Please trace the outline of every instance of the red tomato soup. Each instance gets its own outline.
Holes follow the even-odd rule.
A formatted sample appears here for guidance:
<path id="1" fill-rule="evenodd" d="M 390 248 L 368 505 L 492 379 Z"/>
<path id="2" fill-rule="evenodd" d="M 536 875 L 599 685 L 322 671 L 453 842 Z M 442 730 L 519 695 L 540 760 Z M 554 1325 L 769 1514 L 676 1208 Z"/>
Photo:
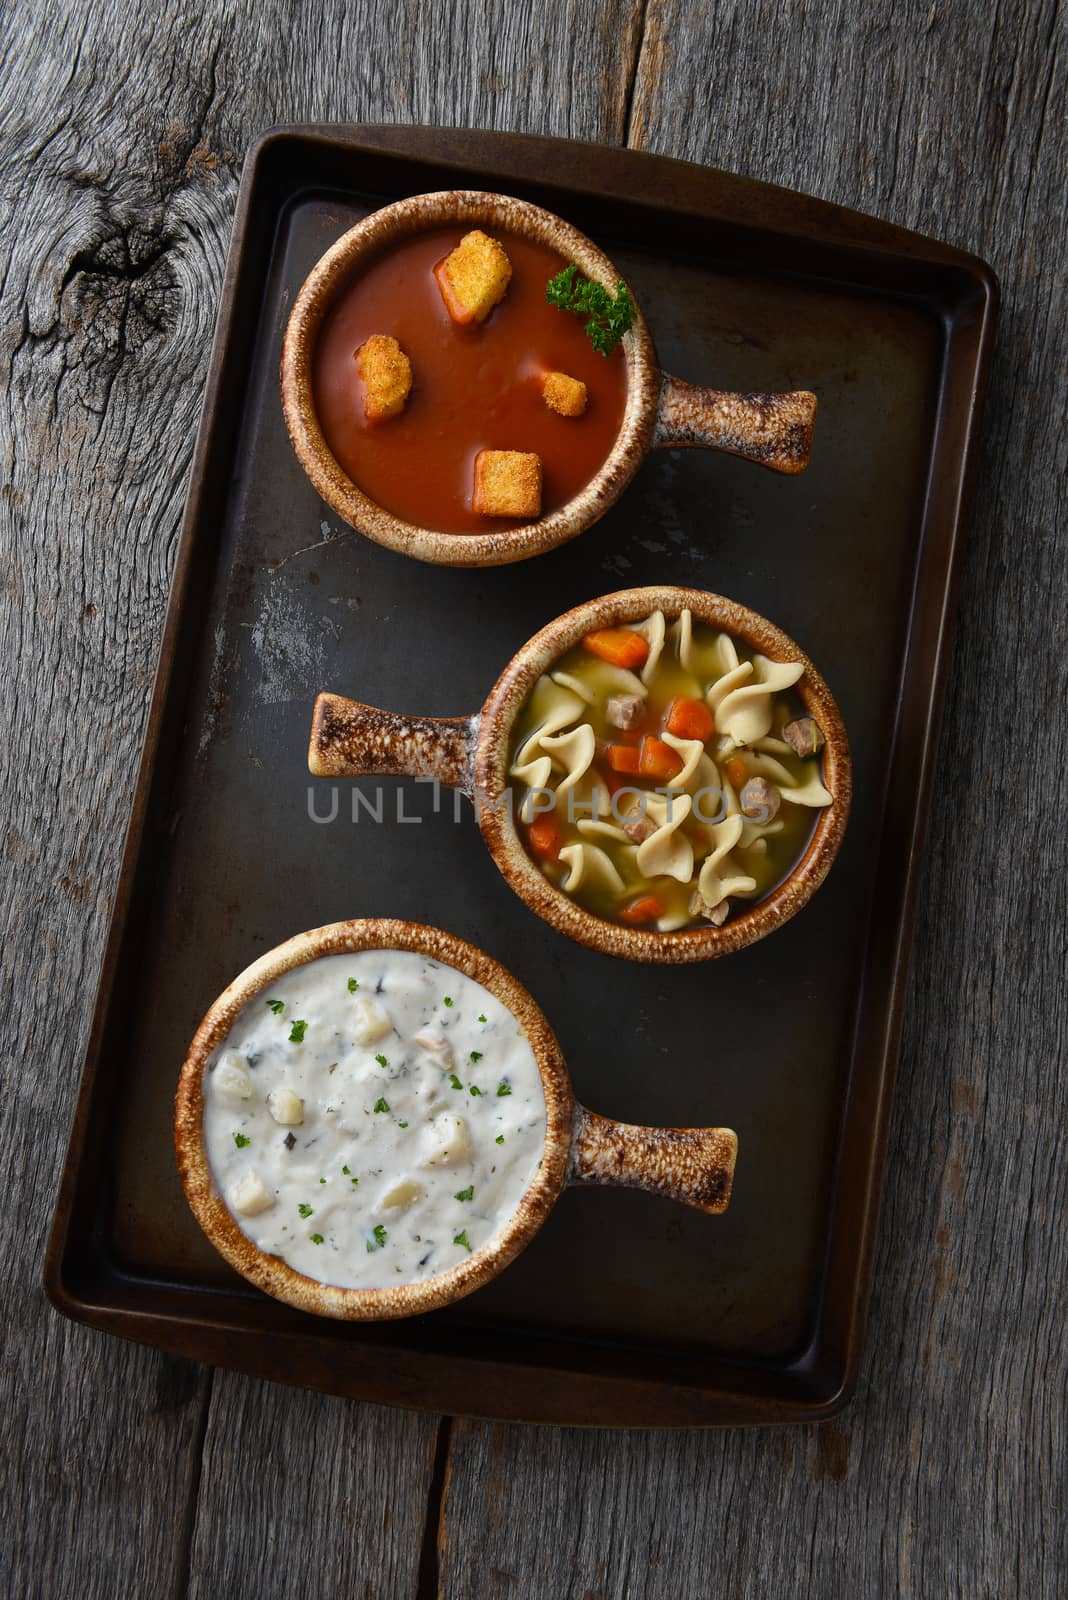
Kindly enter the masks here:
<path id="1" fill-rule="evenodd" d="M 507 251 L 513 269 L 506 295 L 483 324 L 455 325 L 446 310 L 433 270 L 470 229 L 448 226 L 405 239 L 375 259 L 357 276 L 323 326 L 313 364 L 315 403 L 322 428 L 334 456 L 361 490 L 386 510 L 416 525 L 459 534 L 520 525 L 522 520 L 478 515 L 472 509 L 475 458 L 481 449 L 537 452 L 543 467 L 542 516 L 562 507 L 596 475 L 618 437 L 626 402 L 626 366 L 621 348 L 606 358 L 594 351 L 579 317 L 548 305 L 545 284 L 567 263 L 540 244 L 506 234 L 494 234 Z M 354 353 L 373 334 L 393 335 L 412 363 L 413 386 L 403 413 L 374 423 L 365 420 L 363 390 Z M 582 417 L 568 418 L 549 410 L 542 393 L 543 376 L 555 369 L 587 385 L 587 407 Z"/>

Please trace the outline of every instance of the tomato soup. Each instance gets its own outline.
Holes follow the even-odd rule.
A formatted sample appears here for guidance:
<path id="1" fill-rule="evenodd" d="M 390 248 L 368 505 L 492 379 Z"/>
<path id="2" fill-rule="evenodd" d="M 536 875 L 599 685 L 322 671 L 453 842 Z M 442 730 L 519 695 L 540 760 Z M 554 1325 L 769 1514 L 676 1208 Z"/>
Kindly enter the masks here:
<path id="1" fill-rule="evenodd" d="M 579 317 L 548 305 L 544 288 L 566 263 L 545 246 L 507 233 L 495 233 L 511 259 L 512 273 L 506 295 L 482 324 L 458 325 L 448 316 L 433 270 L 470 229 L 454 226 L 425 231 L 388 248 L 358 274 L 324 324 L 313 363 L 314 404 L 331 452 L 358 487 L 385 510 L 416 525 L 461 534 L 520 525 L 523 520 L 479 515 L 472 508 L 475 458 L 483 449 L 537 453 L 543 465 L 542 516 L 559 509 L 589 483 L 609 455 L 621 426 L 626 400 L 626 364 L 621 348 L 604 358 L 593 349 Z M 412 364 L 413 386 L 402 414 L 368 423 L 354 353 L 374 334 L 395 337 Z M 541 392 L 545 376 L 560 370 L 587 385 L 587 406 L 582 417 L 564 417 L 549 409 Z"/>

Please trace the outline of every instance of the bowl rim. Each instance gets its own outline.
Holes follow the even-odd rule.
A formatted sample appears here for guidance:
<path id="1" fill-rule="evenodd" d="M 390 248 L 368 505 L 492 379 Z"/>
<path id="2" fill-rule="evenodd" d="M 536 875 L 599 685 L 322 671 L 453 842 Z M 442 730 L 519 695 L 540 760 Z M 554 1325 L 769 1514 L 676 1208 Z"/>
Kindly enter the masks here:
<path id="1" fill-rule="evenodd" d="M 174 1141 L 178 1169 L 187 1200 L 206 1236 L 228 1263 L 248 1281 L 274 1298 L 316 1315 L 349 1320 L 384 1320 L 424 1313 L 463 1298 L 496 1276 L 523 1250 L 543 1224 L 566 1181 L 575 1109 L 572 1085 L 562 1051 L 543 1012 L 523 985 L 503 966 L 477 946 L 442 930 L 401 919 L 367 918 L 335 922 L 293 936 L 260 956 L 240 973 L 208 1009 L 195 1034 L 179 1076 L 174 1113 Z M 209 1056 L 225 1040 L 242 1009 L 285 973 L 320 958 L 370 949 L 399 949 L 423 955 L 470 976 L 497 997 L 519 1021 L 535 1055 L 545 1092 L 546 1132 L 542 1158 L 533 1179 L 503 1230 L 457 1265 L 420 1282 L 362 1289 L 320 1282 L 256 1246 L 229 1209 L 212 1175 L 203 1140 L 203 1076 Z"/>
<path id="2" fill-rule="evenodd" d="M 751 608 L 712 592 L 670 585 L 624 589 L 583 603 L 553 619 L 516 652 L 489 693 L 481 714 L 474 763 L 474 788 L 479 826 L 496 865 L 514 892 L 543 920 L 583 946 L 617 957 L 651 963 L 679 964 L 715 958 L 737 951 L 767 936 L 803 908 L 827 875 L 844 837 L 852 796 L 852 762 L 844 721 L 830 689 L 806 653 L 778 626 Z M 629 928 L 591 913 L 548 880 L 525 851 L 507 800 L 510 733 L 539 676 L 593 628 L 638 622 L 660 609 L 670 623 L 687 607 L 696 619 L 717 627 L 772 660 L 801 662 L 805 671 L 794 687 L 807 711 L 819 722 L 827 741 L 820 757 L 823 781 L 834 800 L 819 811 L 803 854 L 776 888 L 717 929 L 711 925 L 666 932 Z"/>
<path id="3" fill-rule="evenodd" d="M 611 291 L 621 275 L 608 258 L 586 235 L 550 211 L 515 197 L 479 190 L 447 190 L 409 196 L 373 212 L 345 232 L 315 263 L 297 295 L 285 328 L 280 367 L 282 403 L 287 430 L 297 456 L 317 493 L 350 527 L 381 544 L 422 561 L 451 566 L 483 566 L 503 564 L 540 554 L 574 538 L 602 516 L 624 492 L 652 444 L 662 380 L 652 339 L 639 304 L 634 324 L 622 341 L 627 375 L 627 397 L 619 433 L 601 468 L 576 496 L 552 513 L 519 527 L 475 533 L 446 532 L 418 526 L 387 511 L 355 485 L 331 451 L 315 411 L 312 369 L 320 327 L 361 263 L 399 238 L 445 224 L 482 224 L 543 242 Z"/>

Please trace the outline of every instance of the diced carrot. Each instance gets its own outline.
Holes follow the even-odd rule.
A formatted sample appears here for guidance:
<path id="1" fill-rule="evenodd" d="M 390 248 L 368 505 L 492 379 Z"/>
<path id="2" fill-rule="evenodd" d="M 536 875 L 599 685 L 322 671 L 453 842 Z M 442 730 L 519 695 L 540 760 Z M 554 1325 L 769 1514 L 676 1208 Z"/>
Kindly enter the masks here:
<path id="1" fill-rule="evenodd" d="M 676 737 L 705 742 L 715 729 L 714 718 L 704 703 L 698 700 L 681 696 L 673 699 L 668 709 L 665 724 L 666 729 Z"/>
<path id="2" fill-rule="evenodd" d="M 644 637 L 631 629 L 621 628 L 607 628 L 594 631 L 584 638 L 583 645 L 586 650 L 614 665 L 628 669 L 633 669 L 642 666 L 648 658 L 649 646 Z"/>
<path id="3" fill-rule="evenodd" d="M 682 770 L 683 762 L 674 750 L 657 737 L 649 735 L 643 739 L 639 754 L 638 771 L 640 775 L 664 781 L 670 781 Z"/>
<path id="4" fill-rule="evenodd" d="M 732 757 L 726 762 L 726 775 L 733 788 L 740 791 L 748 780 L 748 772 L 744 763 L 740 758 Z"/>
<path id="5" fill-rule="evenodd" d="M 638 775 L 640 768 L 640 747 L 620 744 L 611 744 L 606 751 L 606 758 L 608 765 L 612 771 L 631 775 Z"/>
<path id="6" fill-rule="evenodd" d="M 632 925 L 636 925 L 658 920 L 664 913 L 663 903 L 654 895 L 643 895 L 619 909 L 619 920 Z"/>
<path id="7" fill-rule="evenodd" d="M 556 816 L 548 812 L 539 816 L 529 824 L 527 832 L 530 848 L 535 855 L 548 860 L 558 860 L 562 840 Z"/>

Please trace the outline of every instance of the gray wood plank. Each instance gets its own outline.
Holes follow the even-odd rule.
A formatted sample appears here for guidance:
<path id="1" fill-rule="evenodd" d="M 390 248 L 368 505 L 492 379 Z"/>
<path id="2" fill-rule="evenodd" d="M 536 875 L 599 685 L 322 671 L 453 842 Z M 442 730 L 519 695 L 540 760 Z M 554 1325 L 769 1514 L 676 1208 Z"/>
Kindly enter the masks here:
<path id="1" fill-rule="evenodd" d="M 987 254 L 1001 275 L 1005 300 L 945 721 L 863 1377 L 853 1409 L 821 1428 L 703 1436 L 623 1435 L 460 1425 L 441 1522 L 445 1595 L 456 1600 L 763 1596 L 1060 1596 L 1066 1569 L 1065 1122 L 1068 859 L 1035 769 L 1062 771 L 1068 752 L 1066 721 L 1066 459 L 1064 419 L 1068 133 L 1065 117 L 1065 14 L 1052 3 L 974 7 L 812 4 L 787 21 L 778 5 L 650 0 L 630 130 L 631 143 L 805 189 Z"/>
<path id="2" fill-rule="evenodd" d="M 540 8 L 485 1 L 432 9 L 380 0 L 193 4 L 163 9 L 103 0 L 91 8 L 66 0 L 46 10 L 32 3 L 7 8 L 0 87 L 0 362 L 7 382 L 0 400 L 0 645 L 6 673 L 0 779 L 5 805 L 0 906 L 8 1035 L 0 1174 L 16 1222 L 0 1239 L 9 1307 L 3 1338 L 0 1474 L 5 1576 L 20 1596 L 182 1593 L 189 1559 L 199 1594 L 241 1585 L 233 1553 L 291 1516 L 306 1438 L 317 1441 L 362 1547 L 310 1536 L 302 1570 L 334 1593 L 337 1573 L 369 1594 L 410 1592 L 422 1533 L 435 1423 L 335 1404 L 218 1374 L 209 1412 L 208 1373 L 65 1325 L 45 1307 L 38 1268 L 65 1142 L 161 626 L 243 152 L 261 127 L 287 120 L 418 121 L 504 127 L 611 141 L 622 139 L 640 32 L 638 0 L 558 0 Z M 290 1464 L 284 1480 L 249 1451 L 251 1440 Z M 203 1435 L 203 1497 L 190 1552 Z M 571 67 L 574 39 L 582 39 L 581 68 Z"/>
<path id="3" fill-rule="evenodd" d="M 215 1385 L 208 1421 L 187 1591 L 192 1600 L 214 1600 L 222 1593 L 236 1600 L 290 1600 L 294 1593 L 373 1597 L 416 1594 L 438 1427 L 435 1418 L 373 1406 L 359 1406 L 324 1395 L 301 1394 L 296 1404 L 284 1402 L 289 1393 L 248 1378 L 232 1377 Z"/>

